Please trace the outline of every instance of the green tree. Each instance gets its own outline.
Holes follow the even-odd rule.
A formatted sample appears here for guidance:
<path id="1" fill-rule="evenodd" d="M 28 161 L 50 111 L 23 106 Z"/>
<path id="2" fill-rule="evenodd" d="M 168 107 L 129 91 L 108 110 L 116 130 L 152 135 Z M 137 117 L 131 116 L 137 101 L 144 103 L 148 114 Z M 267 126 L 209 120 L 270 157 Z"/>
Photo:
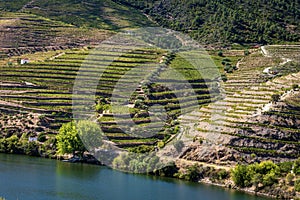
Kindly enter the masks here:
<path id="1" fill-rule="evenodd" d="M 76 126 L 78 134 L 79 135 L 81 140 L 85 146 L 89 150 L 91 150 L 99 147 L 103 144 L 102 139 L 103 139 L 103 135 L 101 135 L 102 132 L 98 124 L 94 122 L 87 120 L 81 120 L 76 123 Z"/>
<path id="2" fill-rule="evenodd" d="M 195 181 L 193 182 L 200 180 L 198 179 L 203 178 L 202 174 L 198 166 L 197 165 L 193 165 L 193 166 L 188 167 L 187 171 L 185 175 L 185 179 L 189 181 Z"/>
<path id="3" fill-rule="evenodd" d="M 266 174 L 266 175 L 263 176 L 263 180 L 262 182 L 264 186 L 270 186 L 277 182 L 277 177 L 274 171 L 270 171 L 272 172 Z"/>
<path id="4" fill-rule="evenodd" d="M 249 186 L 251 178 L 249 175 L 248 171 L 247 166 L 243 165 L 238 165 L 231 171 L 231 175 L 233 180 L 236 185 L 240 187 L 244 187 Z"/>
<path id="5" fill-rule="evenodd" d="M 63 124 L 61 128 L 60 127 L 59 132 L 56 138 L 57 138 L 57 153 L 60 155 L 62 155 L 66 153 L 72 153 L 74 157 L 76 151 L 79 151 L 81 156 L 85 150 L 86 150 L 80 138 L 77 130 L 76 125 L 74 122 L 68 122 L 70 123 Z"/>
<path id="6" fill-rule="evenodd" d="M 224 52 L 220 51 L 218 52 L 218 56 L 223 57 L 223 53 Z"/>
<path id="7" fill-rule="evenodd" d="M 21 142 L 20 142 L 18 137 L 16 135 L 12 135 L 11 137 L 5 139 L 6 141 L 6 151 L 9 153 L 22 153 L 22 146 Z"/>
<path id="8" fill-rule="evenodd" d="M 278 102 L 280 99 L 280 95 L 278 94 L 273 94 L 272 96 L 271 94 L 272 102 Z"/>

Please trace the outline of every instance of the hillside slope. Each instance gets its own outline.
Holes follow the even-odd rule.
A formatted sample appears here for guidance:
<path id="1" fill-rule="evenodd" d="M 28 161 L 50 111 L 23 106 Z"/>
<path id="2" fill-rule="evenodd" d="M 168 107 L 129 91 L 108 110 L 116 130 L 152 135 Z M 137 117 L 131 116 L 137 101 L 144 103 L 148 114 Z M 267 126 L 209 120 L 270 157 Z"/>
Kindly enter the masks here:
<path id="1" fill-rule="evenodd" d="M 149 20 L 140 11 L 114 2 L 109 0 L 101 1 L 94 0 L 92 1 L 72 1 L 68 0 L 58 1 L 45 1 L 41 0 L 37 1 L 33 0 L 31 1 L 27 0 L 20 1 L 14 0 L 9 2 L 0 0 L 0 57 L 19 55 L 41 51 L 59 50 L 98 44 L 106 38 L 118 31 L 128 28 L 133 28 L 145 26 L 151 26 L 154 24 Z"/>
<path id="2" fill-rule="evenodd" d="M 254 2 L 249 0 L 241 0 L 237 1 L 229 0 L 224 1 L 212 0 L 149 0 L 145 1 L 125 0 L 114 0 L 122 3 L 131 5 L 142 10 L 149 15 L 162 26 L 189 33 L 192 37 L 203 43 L 217 43 L 226 44 L 235 42 L 238 43 L 276 43 L 286 41 L 299 41 L 300 37 L 300 29 L 299 25 L 300 19 L 300 6 L 298 1 L 279 0 L 265 1 L 258 1 Z"/>

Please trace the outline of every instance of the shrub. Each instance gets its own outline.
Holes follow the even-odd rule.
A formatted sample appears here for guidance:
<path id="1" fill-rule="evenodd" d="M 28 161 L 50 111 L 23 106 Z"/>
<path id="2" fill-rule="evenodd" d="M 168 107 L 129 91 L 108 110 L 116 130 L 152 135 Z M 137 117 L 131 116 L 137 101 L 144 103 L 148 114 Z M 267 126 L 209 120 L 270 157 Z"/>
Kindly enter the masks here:
<path id="1" fill-rule="evenodd" d="M 279 163 L 280 172 L 283 173 L 287 173 L 291 171 L 293 164 L 293 162 L 281 162 L 283 163 Z"/>
<path id="2" fill-rule="evenodd" d="M 274 94 L 270 97 L 272 98 L 272 102 L 278 102 L 280 99 L 280 95 L 278 94 Z"/>
<path id="3" fill-rule="evenodd" d="M 294 188 L 295 186 L 295 191 L 300 192 L 300 179 L 297 179 L 295 182 Z"/>
<path id="4" fill-rule="evenodd" d="M 223 53 L 224 52 L 220 51 L 218 52 L 218 56 L 223 57 Z"/>
<path id="5" fill-rule="evenodd" d="M 29 142 L 25 148 L 25 153 L 26 155 L 35 156 L 39 156 L 38 147 L 38 146 L 37 142 Z"/>
<path id="6" fill-rule="evenodd" d="M 161 149 L 162 148 L 166 145 L 165 144 L 163 141 L 159 141 L 157 144 L 157 147 Z"/>
<path id="7" fill-rule="evenodd" d="M 221 77 L 222 81 L 225 82 L 228 80 L 227 76 L 224 74 L 222 74 Z"/>
<path id="8" fill-rule="evenodd" d="M 276 176 L 274 171 L 270 171 L 272 172 L 266 174 L 263 176 L 263 180 L 262 182 L 264 186 L 270 186 L 277 182 Z"/>
<path id="9" fill-rule="evenodd" d="M 247 166 L 245 165 L 239 165 L 234 168 L 231 173 L 232 177 L 233 180 L 236 185 L 240 187 L 248 187 L 253 185 L 257 186 L 260 182 L 261 183 L 265 186 L 270 186 L 277 182 L 277 175 L 279 172 L 279 167 L 271 161 L 264 161 L 264 162 L 252 164 Z"/>
<path id="10" fill-rule="evenodd" d="M 243 165 L 238 165 L 231 171 L 231 175 L 233 180 L 236 185 L 240 187 L 244 187 L 249 186 L 251 178 L 248 173 L 248 171 L 247 166 Z"/>
<path id="11" fill-rule="evenodd" d="M 95 108 L 97 112 L 101 113 L 106 110 L 109 110 L 110 109 L 110 105 L 108 104 L 97 104 Z"/>
<path id="12" fill-rule="evenodd" d="M 19 139 L 16 135 L 12 135 L 12 136 L 6 139 L 7 145 L 7 150 L 5 150 L 9 153 L 20 153 L 22 152 L 22 148 L 21 144 L 22 145 L 19 141 Z"/>
<path id="13" fill-rule="evenodd" d="M 235 70 L 234 69 L 231 65 L 227 65 L 224 67 L 224 71 L 226 71 L 227 73 L 231 73 Z"/>
<path id="14" fill-rule="evenodd" d="M 177 124 L 172 131 L 171 133 L 173 134 L 177 134 L 179 132 L 180 128 Z"/>
<path id="15" fill-rule="evenodd" d="M 218 178 L 221 180 L 228 178 L 229 174 L 225 169 L 221 169 L 218 173 Z"/>
<path id="16" fill-rule="evenodd" d="M 202 173 L 200 171 L 199 167 L 196 165 L 192 165 L 194 166 L 188 167 L 186 174 L 184 176 L 185 179 L 189 181 L 195 181 L 193 182 L 200 180 L 198 179 L 202 178 Z"/>
<path id="17" fill-rule="evenodd" d="M 42 134 L 39 134 L 37 140 L 40 142 L 45 142 L 47 139 L 45 134 L 44 133 L 40 133 Z"/>
<path id="18" fill-rule="evenodd" d="M 136 153 L 145 153 L 150 152 L 154 150 L 154 147 L 153 146 L 141 145 L 140 146 L 134 147 L 127 149 L 131 152 Z"/>
<path id="19" fill-rule="evenodd" d="M 226 63 L 228 62 L 232 62 L 231 61 L 229 58 L 225 58 L 221 61 Z"/>
<path id="20" fill-rule="evenodd" d="M 250 54 L 249 50 L 247 49 L 245 50 L 244 51 L 244 55 L 246 56 Z"/>
<path id="21" fill-rule="evenodd" d="M 291 186 L 293 184 L 293 180 L 295 176 L 293 174 L 289 173 L 288 173 L 286 177 L 286 183 Z"/>

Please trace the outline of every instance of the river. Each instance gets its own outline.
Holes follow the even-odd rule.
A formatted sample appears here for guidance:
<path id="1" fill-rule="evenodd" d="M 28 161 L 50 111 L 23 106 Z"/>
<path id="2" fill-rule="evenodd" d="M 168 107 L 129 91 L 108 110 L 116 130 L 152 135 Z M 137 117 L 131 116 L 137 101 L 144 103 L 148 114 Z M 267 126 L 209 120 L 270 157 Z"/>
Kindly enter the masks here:
<path id="1" fill-rule="evenodd" d="M 16 155 L 0 154 L 0 195 L 8 200 L 120 200 L 214 200 L 267 200 L 267 198 L 258 197 L 235 191 L 223 189 L 219 187 L 196 183 L 191 183 L 175 179 L 123 173 L 109 168 L 95 165 L 79 164 L 66 163 L 54 160 Z"/>

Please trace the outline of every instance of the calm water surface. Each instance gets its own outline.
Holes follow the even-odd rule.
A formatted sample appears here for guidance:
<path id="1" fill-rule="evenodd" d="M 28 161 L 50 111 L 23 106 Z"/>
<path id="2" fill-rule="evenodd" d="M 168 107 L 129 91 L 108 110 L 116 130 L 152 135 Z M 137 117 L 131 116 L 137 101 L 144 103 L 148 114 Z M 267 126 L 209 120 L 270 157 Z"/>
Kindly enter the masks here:
<path id="1" fill-rule="evenodd" d="M 238 192 L 223 189 L 218 187 L 205 185 L 196 183 L 190 183 L 173 179 L 139 175 L 128 174 L 109 169 L 109 168 L 91 165 L 66 163 L 54 160 L 24 156 L 0 154 L 0 196 L 4 197 L 8 200 L 120 200 L 215 200 L 268 200 L 265 198 L 257 197 Z"/>

